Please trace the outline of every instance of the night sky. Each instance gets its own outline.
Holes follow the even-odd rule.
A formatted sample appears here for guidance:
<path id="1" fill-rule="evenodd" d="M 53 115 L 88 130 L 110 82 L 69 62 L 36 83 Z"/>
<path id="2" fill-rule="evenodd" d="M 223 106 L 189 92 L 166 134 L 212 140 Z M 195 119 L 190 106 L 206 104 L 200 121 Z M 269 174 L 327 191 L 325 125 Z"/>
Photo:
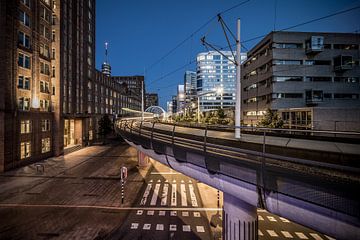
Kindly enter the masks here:
<path id="1" fill-rule="evenodd" d="M 200 38 L 205 35 L 208 42 L 221 46 L 227 46 L 226 41 L 219 22 L 215 19 L 158 64 L 153 64 L 218 13 L 230 8 L 244 0 L 101 0 L 97 0 L 96 13 L 96 67 L 101 70 L 101 65 L 104 60 L 104 42 L 109 42 L 109 57 L 112 68 L 112 75 L 143 75 L 145 70 L 146 92 L 158 92 L 161 106 L 166 107 L 166 103 L 176 92 L 176 86 L 183 83 L 183 77 L 185 70 L 195 70 L 195 63 L 166 77 L 163 76 L 180 68 L 196 58 L 197 53 L 207 50 L 200 42 Z M 278 30 L 317 18 L 360 5 L 360 1 L 342 0 L 252 0 L 223 14 L 223 18 L 231 30 L 236 34 L 236 19 L 241 18 L 241 41 L 266 34 L 273 30 Z M 356 10 L 292 29 L 290 31 L 354 32 L 360 30 L 360 8 Z M 251 49 L 260 39 L 243 43 L 246 48 Z M 245 47 L 242 51 L 246 51 Z"/>

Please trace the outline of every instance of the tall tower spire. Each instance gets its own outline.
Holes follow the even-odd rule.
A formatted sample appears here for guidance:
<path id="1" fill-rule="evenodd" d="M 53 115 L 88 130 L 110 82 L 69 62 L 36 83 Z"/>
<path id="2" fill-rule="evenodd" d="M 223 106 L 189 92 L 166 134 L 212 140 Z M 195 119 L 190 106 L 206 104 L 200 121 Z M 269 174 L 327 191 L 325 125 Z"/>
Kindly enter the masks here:
<path id="1" fill-rule="evenodd" d="M 112 75 L 111 74 L 111 67 L 109 63 L 108 56 L 108 42 L 105 42 L 105 60 L 103 64 L 102 65 L 102 73 L 108 76 Z"/>

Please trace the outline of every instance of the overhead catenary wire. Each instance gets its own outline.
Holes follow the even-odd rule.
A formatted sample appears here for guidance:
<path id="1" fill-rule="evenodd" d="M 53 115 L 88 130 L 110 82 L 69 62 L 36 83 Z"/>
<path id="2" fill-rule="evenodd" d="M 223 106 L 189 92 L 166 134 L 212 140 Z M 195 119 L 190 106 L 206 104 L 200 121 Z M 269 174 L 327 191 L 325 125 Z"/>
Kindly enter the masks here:
<path id="1" fill-rule="evenodd" d="M 177 49 L 199 32 L 217 18 L 217 15 L 216 15 L 212 17 L 203 24 L 187 37 L 182 41 L 179 43 L 164 55 L 160 58 L 151 64 L 147 67 L 147 71 L 151 70 L 154 67 L 163 60 L 170 55 Z M 222 11 L 219 13 L 217 14 L 223 14 L 228 12 L 242 5 L 251 1 L 252 0 L 247 0 L 242 2 L 241 2 L 227 9 Z"/>

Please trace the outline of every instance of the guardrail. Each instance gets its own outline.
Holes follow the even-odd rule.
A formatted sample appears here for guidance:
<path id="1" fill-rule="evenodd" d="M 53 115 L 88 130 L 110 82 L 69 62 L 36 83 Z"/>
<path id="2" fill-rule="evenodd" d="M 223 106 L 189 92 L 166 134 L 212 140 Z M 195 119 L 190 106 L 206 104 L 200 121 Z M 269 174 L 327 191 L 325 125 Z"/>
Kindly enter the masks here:
<path id="1" fill-rule="evenodd" d="M 290 147 L 283 148 L 267 144 L 266 138 L 268 130 L 277 131 L 277 129 L 260 128 L 255 129 L 262 132 L 263 142 L 259 143 L 245 142 L 227 138 L 218 138 L 206 125 L 204 129 L 196 129 L 196 134 L 187 132 L 182 126 L 165 124 L 147 121 L 125 120 L 120 120 L 116 122 L 116 130 L 124 138 L 136 144 L 155 151 L 156 153 L 174 157 L 177 161 L 189 163 L 208 169 L 209 174 L 222 174 L 257 186 L 260 197 L 266 192 L 278 192 L 290 196 L 355 217 L 360 218 L 360 198 L 353 191 L 360 188 L 360 170 L 359 155 L 329 153 L 321 151 L 297 150 Z M 349 132 L 336 132 L 336 134 L 349 134 Z M 311 131 L 321 133 L 330 133 L 327 131 Z M 301 133 L 307 130 L 294 130 Z M 351 132 L 356 136 L 360 134 Z M 241 127 L 242 130 L 249 127 Z M 187 153 L 191 153 L 191 158 Z M 278 129 L 280 131 L 285 129 Z"/>

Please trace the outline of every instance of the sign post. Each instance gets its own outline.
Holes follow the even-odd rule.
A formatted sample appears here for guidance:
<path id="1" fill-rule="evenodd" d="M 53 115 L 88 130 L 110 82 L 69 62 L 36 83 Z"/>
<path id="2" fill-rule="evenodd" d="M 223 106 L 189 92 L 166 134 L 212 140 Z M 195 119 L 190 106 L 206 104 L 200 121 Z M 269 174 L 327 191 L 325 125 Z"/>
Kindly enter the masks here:
<path id="1" fill-rule="evenodd" d="M 124 202 L 124 184 L 127 177 L 127 168 L 123 166 L 122 168 L 121 166 L 121 175 L 120 173 L 121 177 L 121 204 L 125 203 Z"/>

